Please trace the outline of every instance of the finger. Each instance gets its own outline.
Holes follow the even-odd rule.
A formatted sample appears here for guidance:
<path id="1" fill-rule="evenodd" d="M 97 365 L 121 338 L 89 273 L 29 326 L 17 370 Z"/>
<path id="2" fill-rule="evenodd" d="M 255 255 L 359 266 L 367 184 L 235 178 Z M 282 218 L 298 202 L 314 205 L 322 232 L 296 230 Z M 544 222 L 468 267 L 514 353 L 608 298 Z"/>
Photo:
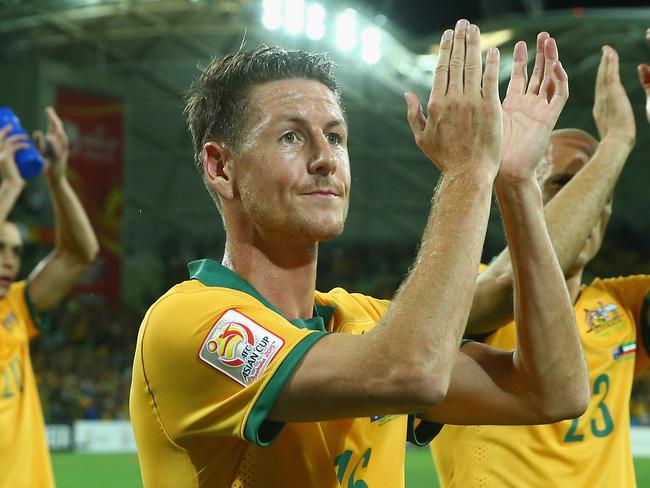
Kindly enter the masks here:
<path id="1" fill-rule="evenodd" d="M 552 68 L 552 76 L 556 90 L 550 103 L 551 103 L 556 114 L 556 121 L 569 96 L 569 89 L 568 76 L 560 61 L 557 61 Z"/>
<path id="2" fill-rule="evenodd" d="M 546 97 L 547 100 L 551 100 L 553 96 L 555 88 L 553 77 L 553 66 L 558 60 L 559 56 L 555 39 L 549 38 L 545 41 L 544 48 L 544 55 L 545 59 L 544 64 L 544 76 L 539 91 L 539 95 Z"/>
<path id="3" fill-rule="evenodd" d="M 500 103 L 498 88 L 498 82 L 500 53 L 497 47 L 489 47 L 486 57 L 486 63 L 483 78 L 482 93 L 484 99 L 489 99 L 498 104 Z"/>
<path id="4" fill-rule="evenodd" d="M 649 27 L 646 31 L 646 40 L 649 44 L 650 42 L 650 29 Z"/>
<path id="5" fill-rule="evenodd" d="M 11 131 L 13 126 L 11 125 L 13 124 L 7 124 L 0 129 L 0 141 L 2 141 Z"/>
<path id="6" fill-rule="evenodd" d="M 512 93 L 515 94 L 524 94 L 525 92 L 527 80 L 527 65 L 528 59 L 526 42 L 520 41 L 515 44 L 513 55 L 513 60 L 511 76 L 508 86 L 506 97 Z"/>
<path id="7" fill-rule="evenodd" d="M 598 69 L 596 79 L 595 93 L 598 94 L 605 89 L 606 83 L 606 77 L 607 65 L 609 61 L 609 57 L 607 55 L 606 46 L 602 46 L 602 51 L 601 60 Z"/>
<path id="8" fill-rule="evenodd" d="M 457 23 L 454 31 L 453 44 L 451 54 L 449 70 L 449 78 L 448 93 L 462 93 L 464 84 L 463 80 L 464 76 L 464 72 L 466 48 L 466 36 L 469 23 L 466 19 L 460 19 Z"/>
<path id="9" fill-rule="evenodd" d="M 28 149 L 30 145 L 26 142 L 15 142 L 7 146 L 10 152 L 14 154 L 19 151 L 24 149 Z"/>
<path id="10" fill-rule="evenodd" d="M 606 68 L 606 80 L 608 85 L 617 84 L 621 83 L 619 71 L 619 60 L 618 53 L 611 46 L 606 46 L 606 54 L 608 61 Z"/>
<path id="11" fill-rule="evenodd" d="M 36 148 L 39 153 L 43 154 L 45 149 L 45 138 L 43 132 L 40 130 L 35 130 L 33 133 L 33 138 L 34 144 Z"/>
<path id="12" fill-rule="evenodd" d="M 448 29 L 442 35 L 438 57 L 431 94 L 431 99 L 445 95 L 447 91 L 449 74 L 449 65 L 453 40 L 453 30 Z"/>
<path id="13" fill-rule="evenodd" d="M 28 143 L 28 136 L 25 134 L 16 134 L 6 138 L 4 141 L 4 144 L 9 145 L 17 143 Z"/>
<path id="14" fill-rule="evenodd" d="M 58 135 L 65 134 L 63 124 L 53 108 L 51 107 L 47 107 L 46 112 L 48 120 L 48 125 L 47 129 L 49 133 L 57 134 Z"/>
<path id="15" fill-rule="evenodd" d="M 422 107 L 418 97 L 413 93 L 407 91 L 404 95 L 407 106 L 407 119 L 413 134 L 416 139 L 425 128 L 426 124 L 426 119 L 422 111 Z"/>
<path id="16" fill-rule="evenodd" d="M 650 66 L 646 64 L 640 64 L 638 67 L 638 71 L 639 77 L 641 84 L 645 91 L 648 96 L 650 96 Z"/>
<path id="17" fill-rule="evenodd" d="M 466 52 L 464 80 L 464 91 L 468 93 L 480 94 L 481 88 L 482 64 L 480 45 L 480 31 L 477 25 L 471 23 L 468 28 L 466 42 Z"/>
<path id="18" fill-rule="evenodd" d="M 532 93 L 537 94 L 543 78 L 544 70 L 544 47 L 546 39 L 550 37 L 547 32 L 542 32 L 538 34 L 536 44 L 536 54 L 534 68 L 530 79 L 530 83 L 527 88 L 527 93 Z"/>

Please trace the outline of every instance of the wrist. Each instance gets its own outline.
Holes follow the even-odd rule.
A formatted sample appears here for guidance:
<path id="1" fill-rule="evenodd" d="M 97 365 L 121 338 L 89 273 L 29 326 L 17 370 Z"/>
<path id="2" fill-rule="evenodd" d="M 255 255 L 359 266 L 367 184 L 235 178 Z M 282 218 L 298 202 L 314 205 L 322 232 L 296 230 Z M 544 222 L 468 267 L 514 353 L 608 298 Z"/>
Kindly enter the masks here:
<path id="1" fill-rule="evenodd" d="M 8 189 L 18 191 L 22 191 L 26 183 L 24 179 L 20 178 L 15 178 L 13 179 L 7 178 L 2 180 L 2 186 L 3 186 Z"/>
<path id="2" fill-rule="evenodd" d="M 629 154 L 633 148 L 635 143 L 635 139 L 634 136 L 629 135 L 622 133 L 612 133 L 605 135 L 599 144 L 599 147 L 606 147 L 610 149 L 620 151 Z"/>
<path id="3" fill-rule="evenodd" d="M 541 188 L 533 175 L 527 178 L 514 178 L 507 176 L 498 175 L 495 181 L 494 186 L 495 194 L 499 200 L 526 197 L 535 197 L 541 201 Z"/>
<path id="4" fill-rule="evenodd" d="M 535 173 L 527 175 L 519 175 L 505 174 L 500 172 L 497 176 L 494 183 L 495 191 L 508 188 L 515 187 L 522 187 L 526 188 L 532 186 L 530 185 L 538 186 Z"/>
<path id="5" fill-rule="evenodd" d="M 470 171 L 463 169 L 460 170 L 450 169 L 442 172 L 442 181 L 452 183 L 467 184 L 468 186 L 489 188 L 491 193 L 496 176 L 496 171 L 492 171 L 487 169 L 477 169 Z"/>
<path id="6" fill-rule="evenodd" d="M 48 183 L 51 187 L 57 187 L 62 185 L 67 179 L 65 173 L 57 174 L 53 174 L 49 173 L 47 174 L 46 175 L 46 179 Z"/>

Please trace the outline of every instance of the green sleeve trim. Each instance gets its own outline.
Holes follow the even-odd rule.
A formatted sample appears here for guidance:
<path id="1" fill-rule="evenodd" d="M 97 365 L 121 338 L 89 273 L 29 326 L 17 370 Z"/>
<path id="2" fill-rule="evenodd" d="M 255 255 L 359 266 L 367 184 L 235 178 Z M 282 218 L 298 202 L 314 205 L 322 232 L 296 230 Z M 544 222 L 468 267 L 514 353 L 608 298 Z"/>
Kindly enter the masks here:
<path id="1" fill-rule="evenodd" d="M 648 322 L 648 315 L 650 307 L 650 290 L 645 296 L 641 309 L 640 318 L 640 326 L 642 338 L 643 346 L 647 355 L 650 357 L 650 325 Z"/>
<path id="2" fill-rule="evenodd" d="M 415 424 L 416 416 L 414 415 L 409 415 L 407 425 L 407 441 L 417 446 L 425 446 L 433 440 L 443 428 L 444 424 L 423 420 L 416 426 Z"/>
<path id="3" fill-rule="evenodd" d="M 29 312 L 33 322 L 36 327 L 41 330 L 46 330 L 48 325 L 48 321 L 37 311 L 33 303 L 28 289 L 30 283 L 26 283 L 24 287 L 24 298 Z"/>
<path id="4" fill-rule="evenodd" d="M 244 429 L 244 439 L 250 442 L 263 447 L 270 445 L 280 433 L 286 423 L 266 419 L 275 404 L 279 394 L 296 367 L 309 349 L 319 340 L 327 334 L 326 332 L 314 332 L 305 337 L 290 351 L 257 398 L 246 421 Z"/>

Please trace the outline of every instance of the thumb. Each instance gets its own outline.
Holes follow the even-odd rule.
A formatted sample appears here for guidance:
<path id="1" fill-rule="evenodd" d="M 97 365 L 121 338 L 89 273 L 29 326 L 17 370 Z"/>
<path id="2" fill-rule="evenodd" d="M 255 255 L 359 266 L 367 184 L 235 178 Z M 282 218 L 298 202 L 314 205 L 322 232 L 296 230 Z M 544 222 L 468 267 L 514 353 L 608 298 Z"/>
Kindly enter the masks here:
<path id="1" fill-rule="evenodd" d="M 37 150 L 41 155 L 44 153 L 45 147 L 45 141 L 43 133 L 41 130 L 35 130 L 32 135 L 34 144 Z"/>
<path id="2" fill-rule="evenodd" d="M 646 64 L 640 64 L 637 69 L 638 71 L 640 82 L 646 93 L 646 95 L 650 96 L 650 66 Z"/>
<path id="3" fill-rule="evenodd" d="M 411 92 L 405 92 L 404 95 L 407 106 L 407 116 L 408 122 L 414 136 L 416 137 L 425 129 L 426 123 L 426 119 L 422 111 L 422 107 L 417 95 Z"/>

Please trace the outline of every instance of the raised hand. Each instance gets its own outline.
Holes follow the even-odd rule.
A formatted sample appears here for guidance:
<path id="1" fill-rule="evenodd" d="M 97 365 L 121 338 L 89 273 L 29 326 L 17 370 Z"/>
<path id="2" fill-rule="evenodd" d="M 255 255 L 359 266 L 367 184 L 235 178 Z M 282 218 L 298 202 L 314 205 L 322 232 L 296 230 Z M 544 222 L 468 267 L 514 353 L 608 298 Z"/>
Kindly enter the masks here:
<path id="1" fill-rule="evenodd" d="M 481 172 L 494 177 L 498 171 L 502 139 L 502 114 L 498 92 L 499 51 L 491 47 L 486 58 L 486 67 L 483 73 L 480 48 L 480 32 L 478 27 L 463 19 L 457 22 L 455 30 L 445 30 L 440 45 L 440 50 L 426 117 L 417 96 L 413 93 L 405 93 L 408 110 L 408 121 L 418 146 L 442 172 Z"/>
<path id="2" fill-rule="evenodd" d="M 514 48 L 512 72 L 503 106 L 504 135 L 502 159 L 498 177 L 516 181 L 534 178 L 536 166 L 541 159 L 548 142 L 550 134 L 568 98 L 568 77 L 558 59 L 558 50 L 554 39 L 549 37 L 549 33 L 543 32 L 537 36 L 536 62 L 529 82 L 527 74 L 527 47 L 525 42 L 519 41 Z"/>
<path id="3" fill-rule="evenodd" d="M 636 131 L 634 115 L 631 104 L 619 77 L 619 60 L 618 55 L 614 49 L 608 46 L 603 46 L 601 61 L 598 69 L 595 92 L 595 101 L 593 109 L 593 116 L 601 139 L 610 138 L 621 141 L 632 147 L 636 137 Z"/>
<path id="4" fill-rule="evenodd" d="M 646 96 L 646 114 L 649 124 L 650 122 L 650 65 L 643 63 L 638 66 L 638 72 L 641 84 L 645 92 Z M 646 31 L 646 40 L 650 45 L 650 27 Z"/>
<path id="5" fill-rule="evenodd" d="M 34 132 L 34 142 L 38 150 L 42 155 L 45 161 L 44 173 L 49 178 L 56 178 L 64 176 L 69 153 L 69 141 L 64 129 L 63 124 L 52 107 L 46 107 L 46 113 L 48 121 L 46 134 L 39 130 Z"/>
<path id="6" fill-rule="evenodd" d="M 0 176 L 3 182 L 14 183 L 22 186 L 25 182 L 19 172 L 15 159 L 15 155 L 17 151 L 28 148 L 27 136 L 23 134 L 19 134 L 11 136 L 7 136 L 11 130 L 11 125 L 9 124 L 0 129 Z"/>

